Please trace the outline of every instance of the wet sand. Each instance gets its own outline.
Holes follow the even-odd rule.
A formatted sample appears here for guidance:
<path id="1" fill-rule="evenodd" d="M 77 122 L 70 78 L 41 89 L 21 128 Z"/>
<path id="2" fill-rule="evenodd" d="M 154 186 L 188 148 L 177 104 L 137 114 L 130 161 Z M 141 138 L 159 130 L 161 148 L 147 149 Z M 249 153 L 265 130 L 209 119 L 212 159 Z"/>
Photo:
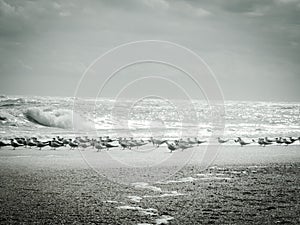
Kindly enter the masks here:
<path id="1" fill-rule="evenodd" d="M 214 161 L 206 170 L 194 160 L 190 160 L 188 164 L 183 167 L 178 167 L 175 160 L 170 160 L 160 164 L 154 168 L 148 167 L 132 168 L 128 165 L 122 166 L 118 164 L 111 167 L 103 162 L 96 164 L 97 160 L 102 158 L 106 159 L 106 153 L 87 150 L 84 153 L 62 149 L 56 151 L 50 150 L 20 149 L 13 151 L 8 148 L 0 149 L 0 204 L 0 224 L 168 224 L 299 224 L 300 200 L 300 183 L 299 179 L 300 171 L 300 146 L 272 146 L 264 148 L 255 146 L 244 148 L 233 146 L 226 146 L 221 149 Z M 113 150 L 118 155 L 127 155 L 132 153 Z M 164 147 L 156 151 L 162 154 L 169 154 Z M 187 152 L 175 152 L 179 158 L 183 158 Z"/>

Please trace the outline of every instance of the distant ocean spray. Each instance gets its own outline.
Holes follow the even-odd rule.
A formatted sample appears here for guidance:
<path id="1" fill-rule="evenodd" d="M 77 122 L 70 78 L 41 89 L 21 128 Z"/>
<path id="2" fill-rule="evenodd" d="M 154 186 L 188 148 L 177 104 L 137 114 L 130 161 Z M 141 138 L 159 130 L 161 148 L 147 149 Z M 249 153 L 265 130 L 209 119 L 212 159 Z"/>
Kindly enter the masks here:
<path id="1" fill-rule="evenodd" d="M 139 102 L 127 99 L 116 102 L 111 99 L 82 99 L 66 97 L 41 97 L 37 96 L 33 97 L 17 96 L 0 96 L 0 135 L 3 137 L 22 135 L 28 136 L 35 135 L 44 136 L 56 134 L 68 135 L 81 134 L 96 136 L 103 135 L 119 136 L 119 135 L 140 137 L 148 138 L 157 134 L 161 135 L 162 137 L 177 138 L 181 136 L 197 136 L 205 138 L 209 137 L 212 133 L 214 128 L 210 120 L 211 113 L 209 105 L 204 101 L 198 101 L 188 102 L 180 100 L 176 100 L 175 106 L 161 99 L 145 99 Z M 225 113 L 224 117 L 225 125 L 224 137 L 234 137 L 238 136 L 251 137 L 300 136 L 300 103 L 239 101 L 227 101 L 224 106 L 225 108 Z"/>

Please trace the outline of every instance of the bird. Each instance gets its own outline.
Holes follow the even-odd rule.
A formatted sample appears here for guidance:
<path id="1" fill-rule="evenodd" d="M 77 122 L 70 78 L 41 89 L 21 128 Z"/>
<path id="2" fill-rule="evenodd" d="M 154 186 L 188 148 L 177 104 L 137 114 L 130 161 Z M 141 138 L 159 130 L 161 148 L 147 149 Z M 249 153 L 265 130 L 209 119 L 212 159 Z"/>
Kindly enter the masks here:
<path id="1" fill-rule="evenodd" d="M 194 141 L 189 138 L 187 138 L 187 143 L 192 144 L 198 144 L 198 141 L 195 139 Z"/>
<path id="2" fill-rule="evenodd" d="M 297 138 L 289 137 L 290 141 L 293 143 L 298 140 Z"/>
<path id="3" fill-rule="evenodd" d="M 117 145 L 113 145 L 109 143 L 104 143 L 104 146 L 108 149 L 116 147 L 119 147 Z"/>
<path id="4" fill-rule="evenodd" d="M 138 141 L 136 140 L 132 140 L 135 142 L 137 149 L 138 147 L 148 144 L 143 140 Z"/>
<path id="5" fill-rule="evenodd" d="M 124 151 L 126 148 L 131 149 L 131 147 L 127 142 L 125 138 L 123 141 L 121 137 L 118 141 L 119 145 L 123 148 Z"/>
<path id="6" fill-rule="evenodd" d="M 284 140 L 283 142 L 282 137 L 278 137 L 280 138 L 275 138 L 275 142 L 278 144 L 280 144 L 280 145 L 284 143 Z"/>
<path id="7" fill-rule="evenodd" d="M 169 141 L 164 142 L 168 145 L 167 146 L 171 153 L 179 148 L 179 146 L 174 145 L 176 144 L 171 143 L 171 144 L 167 142 Z"/>
<path id="8" fill-rule="evenodd" d="M 242 148 L 245 144 L 246 145 L 251 144 L 248 142 L 246 142 L 239 137 L 238 137 L 236 141 L 235 139 L 235 142 L 239 142 Z"/>
<path id="9" fill-rule="evenodd" d="M 10 145 L 10 144 L 5 142 L 1 140 L 0 141 L 0 150 L 2 146 L 3 147 Z"/>
<path id="10" fill-rule="evenodd" d="M 90 146 L 88 143 L 80 143 L 79 146 L 80 147 L 84 149 L 85 149 Z"/>
<path id="11" fill-rule="evenodd" d="M 276 142 L 276 139 L 270 139 L 267 137 L 265 137 L 265 142 Z"/>
<path id="12" fill-rule="evenodd" d="M 69 144 L 71 150 L 77 148 L 78 148 L 79 144 L 75 141 L 72 141 L 72 139 L 70 139 L 68 144 Z"/>
<path id="13" fill-rule="evenodd" d="M 38 141 L 36 145 L 36 147 L 38 147 L 40 151 L 43 147 L 50 145 L 49 144 L 51 143 L 49 141 L 45 142 Z"/>
<path id="14" fill-rule="evenodd" d="M 273 143 L 271 142 L 266 141 L 267 139 L 264 140 L 264 138 L 259 138 L 258 140 L 258 144 L 259 144 L 264 147 L 267 145 L 269 145 Z"/>
<path id="15" fill-rule="evenodd" d="M 198 140 L 195 136 L 195 142 L 196 140 L 198 145 L 201 144 L 208 142 L 206 140 L 200 141 L 202 140 Z"/>
<path id="16" fill-rule="evenodd" d="M 37 146 L 37 141 L 36 143 L 33 139 L 29 139 L 28 141 L 27 139 L 27 144 L 25 145 L 29 146 L 29 148 Z"/>
<path id="17" fill-rule="evenodd" d="M 285 145 L 286 143 L 286 147 L 287 146 L 293 143 L 293 141 L 289 140 L 288 140 L 285 138 L 282 139 L 284 143 Z"/>
<path id="18" fill-rule="evenodd" d="M 218 142 L 221 144 L 225 143 L 229 141 L 229 139 L 224 140 L 226 139 L 220 139 L 222 138 L 218 137 Z"/>
<path id="19" fill-rule="evenodd" d="M 152 136 L 150 139 L 150 142 L 152 142 L 154 146 L 158 147 L 157 148 L 161 145 L 167 141 L 165 140 L 154 139 Z"/>
<path id="20" fill-rule="evenodd" d="M 63 143 L 60 143 L 56 141 L 52 140 L 51 142 L 50 140 L 49 146 L 52 147 L 53 150 L 56 150 L 56 148 L 64 146 L 63 145 Z"/>
<path id="21" fill-rule="evenodd" d="M 11 139 L 11 145 L 13 148 L 14 151 L 17 147 L 25 146 L 24 145 L 17 142 L 16 139 Z"/>
<path id="22" fill-rule="evenodd" d="M 107 148 L 106 147 L 102 145 L 100 141 L 95 144 L 95 147 L 97 150 L 98 153 L 100 150 Z"/>
<path id="23" fill-rule="evenodd" d="M 189 148 L 192 148 L 193 146 L 187 143 L 183 142 L 177 141 L 176 145 L 181 149 L 182 149 L 182 151 Z"/>

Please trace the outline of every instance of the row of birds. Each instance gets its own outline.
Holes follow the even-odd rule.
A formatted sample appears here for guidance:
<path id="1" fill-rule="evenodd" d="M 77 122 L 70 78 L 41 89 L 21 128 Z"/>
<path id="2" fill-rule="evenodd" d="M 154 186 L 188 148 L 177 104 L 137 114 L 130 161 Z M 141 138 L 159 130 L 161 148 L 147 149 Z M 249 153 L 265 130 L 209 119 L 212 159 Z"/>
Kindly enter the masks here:
<path id="1" fill-rule="evenodd" d="M 36 147 L 41 150 L 43 148 L 47 146 L 55 150 L 60 147 L 69 146 L 71 149 L 80 148 L 84 149 L 90 147 L 97 149 L 97 151 L 114 148 L 120 147 L 124 150 L 125 149 L 131 149 L 135 147 L 138 148 L 147 144 L 151 143 L 158 148 L 161 144 L 166 144 L 169 150 L 172 152 L 179 149 L 183 150 L 186 149 L 191 148 L 204 143 L 208 141 L 204 140 L 200 140 L 195 137 L 194 139 L 188 138 L 185 140 L 181 139 L 172 141 L 168 140 L 156 139 L 152 137 L 148 140 L 136 140 L 132 138 L 122 138 L 112 139 L 108 136 L 104 137 L 100 137 L 97 139 L 89 139 L 86 135 L 84 138 L 80 137 L 76 137 L 75 139 L 69 139 L 57 136 L 51 140 L 45 141 L 38 140 L 36 137 L 26 138 L 22 137 L 18 137 L 10 139 L 10 142 L 4 140 L 0 140 L 0 148 L 6 146 L 12 146 L 14 150 L 18 147 Z M 217 139 L 220 144 L 223 144 L 232 140 L 242 146 L 248 145 L 252 143 L 257 143 L 264 147 L 268 145 L 274 144 L 287 145 L 293 144 L 297 139 L 300 143 L 300 137 L 296 138 L 291 137 L 285 138 L 280 137 L 278 138 L 271 139 L 267 137 L 264 138 L 252 139 L 252 142 L 248 142 L 239 137 L 236 139 L 221 139 L 219 136 Z"/>

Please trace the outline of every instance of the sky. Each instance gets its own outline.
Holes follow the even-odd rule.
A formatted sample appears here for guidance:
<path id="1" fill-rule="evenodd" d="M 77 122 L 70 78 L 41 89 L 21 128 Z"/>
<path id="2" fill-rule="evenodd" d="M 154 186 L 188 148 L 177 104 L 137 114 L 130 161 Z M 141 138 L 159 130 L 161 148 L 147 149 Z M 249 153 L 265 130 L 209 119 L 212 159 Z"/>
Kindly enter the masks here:
<path id="1" fill-rule="evenodd" d="M 130 42 L 145 40 L 160 40 L 172 42 L 190 49 L 202 58 L 213 72 L 225 100 L 293 101 L 300 101 L 300 92 L 298 87 L 300 83 L 300 0 L 180 0 L 128 0 L 92 1 L 66 0 L 62 1 L 32 0 L 0 0 L 0 94 L 15 95 L 78 96 L 76 90 L 85 71 L 93 61 L 103 54 L 117 46 Z M 194 99 L 199 93 L 182 72 L 164 65 L 147 64 L 141 65 L 133 65 L 119 72 L 108 86 L 104 96 L 114 96 L 126 86 L 130 86 L 125 96 L 149 94 L 146 89 L 156 88 L 151 91 L 157 95 L 168 95 L 169 97 L 180 98 L 187 92 Z M 99 92 L 107 76 L 101 68 L 89 72 L 96 74 L 96 79 L 83 83 L 79 97 L 96 97 L 95 86 Z M 146 76 L 157 76 L 152 79 L 145 79 L 143 83 L 128 84 L 133 81 Z M 164 78 L 162 82 L 156 79 L 158 75 Z M 128 53 L 137 56 L 134 50 Z"/>

